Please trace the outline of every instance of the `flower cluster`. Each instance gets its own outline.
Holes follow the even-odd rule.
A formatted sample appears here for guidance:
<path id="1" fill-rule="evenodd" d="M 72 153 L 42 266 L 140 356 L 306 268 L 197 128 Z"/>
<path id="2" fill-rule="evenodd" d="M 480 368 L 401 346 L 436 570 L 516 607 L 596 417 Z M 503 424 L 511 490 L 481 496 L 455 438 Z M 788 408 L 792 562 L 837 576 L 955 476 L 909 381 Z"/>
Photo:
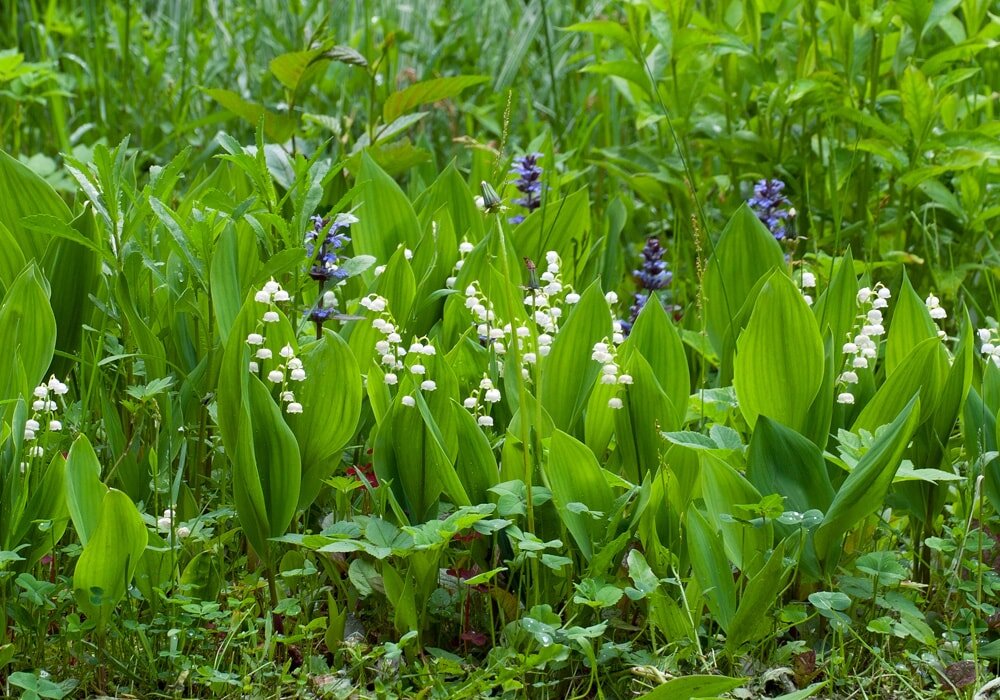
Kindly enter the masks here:
<path id="1" fill-rule="evenodd" d="M 320 216 L 312 217 L 313 228 L 305 235 L 305 246 L 307 258 L 313 262 L 309 272 L 311 278 L 322 283 L 331 280 L 339 281 L 345 279 L 348 273 L 339 266 L 340 252 L 351 240 L 347 233 L 351 225 L 358 222 L 357 218 L 350 214 L 340 213 L 331 221 Z"/>
<path id="2" fill-rule="evenodd" d="M 807 270 L 802 270 L 800 278 L 800 285 L 803 297 L 807 304 L 812 305 L 813 303 L 813 296 L 805 290 L 814 290 L 817 284 L 815 274 Z"/>
<path id="3" fill-rule="evenodd" d="M 284 345 L 278 352 L 279 360 L 275 358 L 273 350 L 266 346 L 267 340 L 263 331 L 267 324 L 279 322 L 281 317 L 276 304 L 290 300 L 288 293 L 272 277 L 255 296 L 255 301 L 268 307 L 257 324 L 257 328 L 247 336 L 246 342 L 254 353 L 253 359 L 249 363 L 248 371 L 258 374 L 267 370 L 265 376 L 270 383 L 280 385 L 280 397 L 288 414 L 297 414 L 302 412 L 302 404 L 295 400 L 294 392 L 289 389 L 288 381 L 299 382 L 306 380 L 306 373 L 301 360 L 296 357 L 294 348 L 289 344 Z"/>
<path id="4" fill-rule="evenodd" d="M 546 256 L 546 270 L 540 276 L 540 281 L 544 286 L 536 286 L 530 289 L 524 299 L 524 305 L 533 309 L 532 315 L 540 333 L 555 335 L 559 329 L 559 320 L 562 316 L 563 312 L 562 302 L 568 305 L 574 305 L 579 302 L 580 296 L 568 286 L 563 284 L 561 277 L 561 257 L 554 251 L 547 251 Z"/>
<path id="5" fill-rule="evenodd" d="M 459 246 L 459 258 L 455 263 L 452 276 L 448 277 L 446 281 L 446 288 L 453 289 L 456 283 L 458 274 L 464 265 L 466 256 L 474 250 L 474 245 L 470 242 L 464 239 Z"/>
<path id="6" fill-rule="evenodd" d="M 60 407 L 54 397 L 60 397 L 68 394 L 68 386 L 53 375 L 48 380 L 38 385 L 32 392 L 31 414 L 25 423 L 23 438 L 26 443 L 34 443 L 27 449 L 27 458 L 32 459 L 39 459 L 44 456 L 45 450 L 39 443 L 43 432 L 58 432 L 62 430 L 63 426 L 56 413 Z M 21 462 L 20 467 L 21 473 L 25 473 L 30 465 L 26 462 Z"/>
<path id="7" fill-rule="evenodd" d="M 499 402 L 502 398 L 500 390 L 496 388 L 492 380 L 488 375 L 484 374 L 477 389 L 472 392 L 463 402 L 463 406 L 474 413 L 477 417 L 477 423 L 484 427 L 492 427 L 494 423 L 493 418 L 487 412 L 490 406 Z"/>
<path id="8" fill-rule="evenodd" d="M 600 383 L 604 385 L 631 385 L 633 381 L 632 375 L 621 373 L 617 363 L 616 352 L 616 345 L 622 341 L 615 338 L 609 343 L 607 338 L 595 344 L 592 353 L 592 360 L 601 363 Z M 608 402 L 608 408 L 619 409 L 623 407 L 623 401 L 617 397 L 611 397 Z"/>
<path id="9" fill-rule="evenodd" d="M 529 214 L 539 207 L 541 203 L 540 198 L 542 187 L 541 176 L 543 170 L 538 163 L 543 154 L 537 153 L 531 153 L 515 159 L 510 173 L 519 176 L 513 183 L 522 196 L 514 200 L 514 203 L 526 209 Z M 524 219 L 525 215 L 517 215 L 509 219 L 510 224 L 520 224 Z"/>
<path id="10" fill-rule="evenodd" d="M 638 288 L 634 295 L 628 321 L 622 324 L 626 333 L 630 332 L 640 312 L 651 297 L 657 296 L 656 292 L 667 288 L 671 283 L 673 274 L 669 269 L 667 263 L 663 258 L 665 251 L 657 237 L 652 236 L 647 239 L 641 253 L 642 262 L 639 268 L 632 272 Z"/>
<path id="11" fill-rule="evenodd" d="M 537 278 L 534 264 L 527 260 L 530 277 L 522 302 L 528 312 L 529 320 L 518 323 L 505 322 L 497 316 L 492 304 L 483 292 L 477 280 L 470 283 L 465 290 L 465 306 L 470 312 L 481 343 L 494 351 L 498 375 L 503 376 L 505 359 L 511 356 L 511 348 L 516 346 L 521 363 L 520 370 L 522 378 L 527 382 L 533 382 L 532 367 L 549 354 L 567 305 L 576 304 L 581 297 L 561 277 L 561 259 L 555 251 L 548 251 L 545 256 L 546 268 Z M 479 425 L 489 427 L 493 425 L 493 418 L 487 414 L 489 405 L 501 401 L 501 392 L 485 374 L 478 388 L 463 402 L 465 407 L 476 414 Z"/>
<path id="12" fill-rule="evenodd" d="M 940 304 L 939 298 L 933 294 L 930 294 L 925 301 L 925 305 L 931 318 L 936 321 L 942 321 L 947 318 L 947 312 Z M 938 329 L 938 336 L 942 338 L 946 337 L 946 332 L 942 329 Z"/>
<path id="13" fill-rule="evenodd" d="M 496 320 L 496 314 L 491 303 L 485 296 L 479 286 L 478 281 L 476 281 L 467 286 L 465 290 L 465 306 L 472 313 L 474 320 L 481 328 L 486 325 L 493 324 Z M 480 336 L 485 338 L 488 334 L 480 330 Z"/>
<path id="14" fill-rule="evenodd" d="M 1000 337 L 994 329 L 988 328 L 982 328 L 976 331 L 981 342 L 981 351 L 984 357 L 992 361 L 996 366 L 1000 367 Z"/>
<path id="15" fill-rule="evenodd" d="M 359 300 L 360 306 L 378 315 L 372 320 L 372 326 L 385 337 L 375 343 L 375 348 L 380 357 L 380 363 L 384 368 L 384 382 L 388 385 L 396 385 L 399 381 L 398 370 L 403 369 L 403 359 L 406 354 L 406 349 L 402 346 L 403 340 L 399 333 L 393 317 L 387 309 L 388 303 L 386 299 L 376 294 L 371 294 Z"/>
<path id="16" fill-rule="evenodd" d="M 857 297 L 859 308 L 858 323 L 855 328 L 856 332 L 853 336 L 842 348 L 849 366 L 840 375 L 838 379 L 841 389 L 837 397 L 838 404 L 853 404 L 855 398 L 849 387 L 859 382 L 856 370 L 869 368 L 878 356 L 878 338 L 886 333 L 883 324 L 883 312 L 888 306 L 888 299 L 892 297 L 890 290 L 877 282 L 873 289 L 866 287 L 859 290 Z"/>
<path id="17" fill-rule="evenodd" d="M 330 320 L 339 313 L 338 306 L 338 301 L 335 293 L 331 290 L 326 290 L 320 297 L 317 304 L 309 313 L 309 321 L 317 325 L 317 337 L 321 336 L 321 331 L 323 324 Z"/>
<path id="18" fill-rule="evenodd" d="M 176 514 L 173 508 L 168 508 L 163 511 L 162 516 L 157 519 L 157 529 L 162 532 L 169 534 L 173 529 L 178 539 L 183 539 L 191 535 L 191 530 L 186 526 L 177 527 L 175 531 L 174 526 L 176 518 Z"/>
<path id="19" fill-rule="evenodd" d="M 380 363 L 384 368 L 383 382 L 392 387 L 400 382 L 399 372 L 407 368 L 407 358 L 411 358 L 408 365 L 409 372 L 420 382 L 419 386 L 422 391 L 435 391 L 437 387 L 436 382 L 427 377 L 427 369 L 421 358 L 436 355 L 436 349 L 427 338 L 416 340 L 406 347 L 392 315 L 388 310 L 388 301 L 375 293 L 361 299 L 360 303 L 366 310 L 379 314 L 372 320 L 372 326 L 385 337 L 376 342 L 375 349 L 380 358 Z M 416 405 L 415 399 L 412 395 L 402 396 L 401 403 L 409 408 Z"/>
<path id="20" fill-rule="evenodd" d="M 779 179 L 764 180 L 755 183 L 752 196 L 748 201 L 749 206 L 777 240 L 783 240 L 787 233 L 787 221 L 795 216 L 795 211 L 787 197 L 783 193 L 786 184 Z"/>

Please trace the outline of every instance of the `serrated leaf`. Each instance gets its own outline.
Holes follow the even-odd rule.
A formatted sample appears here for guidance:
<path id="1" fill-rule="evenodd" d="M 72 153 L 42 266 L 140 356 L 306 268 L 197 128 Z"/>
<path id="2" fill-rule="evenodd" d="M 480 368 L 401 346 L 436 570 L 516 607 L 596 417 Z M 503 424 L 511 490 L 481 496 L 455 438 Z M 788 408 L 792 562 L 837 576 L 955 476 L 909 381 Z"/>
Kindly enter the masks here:
<path id="1" fill-rule="evenodd" d="M 437 78 L 416 83 L 400 91 L 391 94 L 386 100 L 383 106 L 383 122 L 390 123 L 400 116 L 421 104 L 431 103 L 456 96 L 467 88 L 487 81 L 490 77 L 480 75 Z"/>

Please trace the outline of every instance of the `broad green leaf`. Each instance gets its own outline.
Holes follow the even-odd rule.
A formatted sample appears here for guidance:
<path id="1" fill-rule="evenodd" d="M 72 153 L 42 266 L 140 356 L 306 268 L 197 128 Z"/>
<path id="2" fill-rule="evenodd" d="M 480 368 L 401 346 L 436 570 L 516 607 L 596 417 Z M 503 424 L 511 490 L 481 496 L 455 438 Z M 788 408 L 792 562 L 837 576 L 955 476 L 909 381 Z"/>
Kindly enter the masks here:
<path id="1" fill-rule="evenodd" d="M 684 420 L 687 401 L 690 394 L 690 379 L 686 353 L 677 330 L 656 297 L 652 297 L 642 308 L 625 344 L 629 347 L 633 347 L 646 359 L 656 379 L 676 412 L 675 419 L 678 425 Z M 662 425 L 661 429 L 670 431 L 670 427 Z"/>
<path id="2" fill-rule="evenodd" d="M 267 512 L 270 538 L 284 534 L 297 509 L 301 480 L 301 458 L 294 434 L 285 422 L 280 409 L 261 380 L 252 374 L 249 378 L 247 399 L 252 427 L 253 454 Z"/>
<path id="3" fill-rule="evenodd" d="M 771 548 L 773 536 L 771 523 L 758 526 L 735 521 L 734 518 L 749 519 L 747 514 L 740 512 L 740 507 L 761 502 L 761 495 L 753 485 L 730 465 L 713 454 L 704 451 L 699 454 L 702 478 L 702 494 L 706 507 L 706 514 L 713 527 L 722 532 L 722 540 L 727 558 L 737 568 L 746 573 L 756 572 L 764 562 L 763 558 Z"/>
<path id="4" fill-rule="evenodd" d="M 403 114 L 422 104 L 435 102 L 456 96 L 467 88 L 487 81 L 490 77 L 473 75 L 438 78 L 415 83 L 400 91 L 392 93 L 386 100 L 383 106 L 383 119 L 384 123 L 390 123 Z"/>
<path id="5" fill-rule="evenodd" d="M 0 284 L 3 290 L 9 288 L 17 276 L 25 266 L 25 258 L 20 246 L 7 227 L 0 221 Z"/>
<path id="6" fill-rule="evenodd" d="M 323 64 L 328 58 L 323 47 L 309 50 L 283 53 L 272 59 L 269 65 L 270 71 L 286 88 L 294 93 L 303 85 L 303 78 L 308 78 L 309 74 L 314 73 L 317 66 Z"/>
<path id="7" fill-rule="evenodd" d="M 169 584 L 175 580 L 176 572 L 176 561 L 170 550 L 170 543 L 157 533 L 148 533 L 147 548 L 140 558 L 136 568 L 134 578 L 136 587 L 147 601 L 155 600 L 158 594 L 156 589 L 167 590 Z M 207 550 L 201 553 L 211 555 L 211 551 Z"/>
<path id="8" fill-rule="evenodd" d="M 406 257 L 405 250 L 400 249 L 391 253 L 385 268 L 377 280 L 377 292 L 388 301 L 388 309 L 399 324 L 405 329 L 416 295 L 416 280 L 413 269 Z"/>
<path id="9" fill-rule="evenodd" d="M 919 147 L 926 136 L 930 126 L 935 117 L 935 99 L 931 84 L 917 66 L 910 64 L 904 71 L 899 83 L 899 89 L 904 119 L 909 127 L 913 142 Z"/>
<path id="10" fill-rule="evenodd" d="M 87 437 L 82 433 L 75 440 L 69 452 L 65 465 L 67 506 L 75 528 L 82 544 L 86 546 L 98 525 L 103 500 L 108 489 L 101 481 L 101 466 L 96 454 Z"/>
<path id="11" fill-rule="evenodd" d="M 736 613 L 727 631 L 725 647 L 731 653 L 738 652 L 744 645 L 756 642 L 774 632 L 776 621 L 770 613 L 783 593 L 791 568 L 784 563 L 786 539 L 777 545 L 764 566 L 746 583 Z"/>
<path id="12" fill-rule="evenodd" d="M 646 473 L 655 473 L 660 463 L 660 455 L 666 448 L 661 435 L 660 428 L 672 429 L 680 426 L 679 411 L 671 403 L 655 379 L 649 364 L 641 354 L 633 353 L 623 369 L 633 377 L 633 384 L 621 387 L 617 395 L 624 403 L 622 409 L 613 410 L 617 449 L 622 461 L 622 473 L 631 483 L 641 483 Z"/>
<path id="13" fill-rule="evenodd" d="M 486 503 L 492 500 L 488 490 L 499 483 L 499 474 L 496 461 L 488 439 L 477 424 L 474 416 L 456 403 L 453 407 L 453 413 L 458 433 L 459 450 L 455 466 L 458 475 L 472 503 Z"/>
<path id="14" fill-rule="evenodd" d="M 430 187 L 423 191 L 415 201 L 414 206 L 421 214 L 421 222 L 427 223 L 436 212 L 445 206 L 453 223 L 455 235 L 459 241 L 466 236 L 471 243 L 477 243 L 483 238 L 484 232 L 483 213 L 476 207 L 474 197 L 472 192 L 452 161 L 441 173 Z"/>
<path id="15" fill-rule="evenodd" d="M 842 258 L 837 259 L 829 286 L 821 295 L 813 308 L 821 333 L 825 333 L 825 329 L 829 328 L 832 334 L 835 366 L 840 367 L 841 349 L 844 343 L 851 339 L 851 333 L 856 319 L 858 283 L 854 268 L 854 260 L 849 247 Z"/>
<path id="16" fill-rule="evenodd" d="M 593 554 L 595 543 L 603 541 L 606 535 L 606 525 L 603 518 L 597 519 L 589 514 L 576 512 L 568 504 L 576 502 L 585 504 L 589 511 L 609 515 L 615 498 L 592 452 L 584 445 L 558 428 L 553 434 L 549 447 L 548 461 L 543 470 L 547 485 L 551 489 L 553 500 L 563 522 L 572 535 L 584 557 L 589 560 Z"/>
<path id="17" fill-rule="evenodd" d="M 102 628 L 109 621 L 118 602 L 124 595 L 147 543 L 147 530 L 137 509 L 126 494 L 111 488 L 103 498 L 97 525 L 76 564 L 73 579 L 74 595 L 80 608 Z"/>
<path id="18" fill-rule="evenodd" d="M 92 210 L 88 209 L 66 226 L 76 237 L 51 237 L 42 260 L 42 267 L 49 282 L 49 297 L 57 327 L 56 354 L 51 371 L 62 377 L 68 374 L 74 367 L 79 351 L 84 328 L 90 320 L 94 307 L 92 299 L 100 282 L 101 256 L 98 241 L 99 233 Z"/>
<path id="19" fill-rule="evenodd" d="M 776 493 L 785 498 L 786 510 L 804 512 L 813 508 L 825 513 L 834 497 L 834 492 L 822 453 L 816 445 L 796 432 L 766 417 L 761 417 L 757 422 L 751 439 L 747 460 L 747 478 L 755 485 L 762 495 Z"/>
<path id="20" fill-rule="evenodd" d="M 784 266 L 784 256 L 779 244 L 747 205 L 743 205 L 733 216 L 724 229 L 706 265 L 704 278 L 703 299 L 708 337 L 716 354 L 721 354 L 727 331 L 748 295 L 759 279 L 775 268 Z"/>
<path id="21" fill-rule="evenodd" d="M 183 570 L 180 579 L 180 583 L 184 594 L 201 601 L 215 601 L 221 589 L 223 581 L 219 567 L 219 558 L 212 550 L 204 550 L 195 555 Z"/>
<path id="22" fill-rule="evenodd" d="M 206 89 L 205 93 L 223 107 L 254 127 L 263 119 L 264 131 L 268 139 L 277 142 L 283 142 L 290 138 L 295 128 L 295 119 L 289 115 L 276 113 L 257 103 L 246 100 L 233 91 L 225 89 Z"/>
<path id="23" fill-rule="evenodd" d="M 543 205 L 531 213 L 517 226 L 512 238 L 519 254 L 532 260 L 541 266 L 548 251 L 555 251 L 565 254 L 565 251 L 578 250 L 584 253 L 589 250 L 588 237 L 591 226 L 590 200 L 587 188 L 582 188 L 562 199 L 546 201 Z M 571 275 L 573 268 L 565 265 L 563 275 L 568 281 L 575 282 Z M 581 254 L 573 261 L 578 268 L 586 263 L 586 256 Z"/>
<path id="24" fill-rule="evenodd" d="M 415 249 L 421 237 L 420 226 L 410 201 L 395 182 L 367 154 L 363 154 L 357 179 L 360 184 L 357 188 L 358 207 L 355 213 L 359 221 L 351 227 L 354 249 L 357 254 L 373 255 L 379 264 L 386 264 L 399 246 Z"/>
<path id="25" fill-rule="evenodd" d="M 322 483 L 339 462 L 339 452 L 354 435 L 361 411 L 362 395 L 361 373 L 353 354 L 346 342 L 333 332 L 327 330 L 322 340 L 311 346 L 301 358 L 307 374 L 306 380 L 293 387 L 297 401 L 302 404 L 303 413 L 287 415 L 287 421 L 298 442 L 302 466 L 302 484 L 299 497 L 298 508 L 305 508 L 315 500 Z"/>
<path id="26" fill-rule="evenodd" d="M 23 570 L 29 570 L 58 543 L 64 532 L 69 518 L 67 509 L 65 461 L 62 455 L 57 453 L 52 459 L 37 482 L 31 490 L 26 504 L 19 517 L 11 523 L 5 535 L 7 539 L 3 546 L 9 549 L 22 544 L 28 544 L 29 548 L 22 551 L 24 561 L 22 566 Z M 42 529 L 39 525 L 45 522 L 49 523 L 48 529 Z M 0 517 L 0 525 L 4 524 Z"/>
<path id="27" fill-rule="evenodd" d="M 686 520 L 688 536 L 688 550 L 693 572 L 703 592 L 706 604 L 714 619 L 724 630 L 728 630 L 736 612 L 736 590 L 731 566 L 726 557 L 721 538 L 706 518 L 697 508 L 692 506 L 688 509 Z"/>
<path id="28" fill-rule="evenodd" d="M 719 696 L 743 685 L 747 679 L 713 675 L 690 675 L 672 679 L 641 696 L 639 700 L 694 700 Z"/>
<path id="29" fill-rule="evenodd" d="M 43 379 L 52 359 L 55 348 L 57 331 L 55 319 L 49 300 L 46 282 L 36 264 L 31 264 L 23 270 L 10 287 L 0 303 L 0 347 L 4 348 L 6 359 L 0 366 L 0 399 L 9 399 L 26 394 Z"/>
<path id="30" fill-rule="evenodd" d="M 591 359 L 594 344 L 611 336 L 611 316 L 604 296 L 596 282 L 588 288 L 570 313 L 566 322 L 554 340 L 551 353 L 542 361 L 542 402 L 559 430 L 571 431 L 582 411 L 589 393 L 600 370 L 600 366 Z"/>
<path id="31" fill-rule="evenodd" d="M 907 276 L 904 274 L 903 284 L 893 306 L 886 350 L 886 364 L 887 372 L 890 376 L 902 362 L 905 357 L 920 343 L 929 338 L 937 338 L 938 328 L 930 316 L 924 303 L 915 292 Z"/>
<path id="32" fill-rule="evenodd" d="M 438 421 L 443 419 L 445 430 L 454 435 L 453 419 L 448 415 L 455 410 L 452 401 L 458 397 L 441 385 L 428 396 L 421 394 L 415 397 L 420 406 L 404 406 L 400 398 L 408 391 L 415 396 L 412 384 L 401 386 L 388 420 L 384 421 L 379 433 L 379 439 L 386 430 L 385 449 L 392 453 L 392 463 L 382 462 L 383 467 L 391 467 L 391 471 L 378 473 L 380 478 L 392 478 L 398 485 L 398 492 L 409 508 L 410 522 L 422 522 L 430 517 L 432 508 L 443 493 L 448 493 L 457 505 L 467 505 L 468 499 L 455 472 L 454 461 L 457 454 L 457 442 L 446 437 Z M 379 467 L 379 445 L 375 444 L 376 467 Z M 435 367 L 428 361 L 428 372 L 435 376 Z M 403 435 L 407 436 L 405 440 L 398 439 Z"/>
<path id="33" fill-rule="evenodd" d="M 921 413 L 918 423 L 922 423 L 930 418 L 939 402 L 948 370 L 947 354 L 937 337 L 922 341 L 905 358 L 894 373 L 890 375 L 857 417 L 852 427 L 854 433 L 862 429 L 873 432 L 879 427 L 892 421 L 916 394 L 920 394 Z"/>
<path id="34" fill-rule="evenodd" d="M 25 217 L 42 214 L 52 216 L 64 222 L 69 222 L 72 217 L 70 210 L 49 183 L 30 170 L 27 166 L 0 150 L 0 224 L 6 227 L 20 248 L 26 260 L 41 260 L 48 242 L 36 233 L 30 232 L 22 222 Z"/>
<path id="35" fill-rule="evenodd" d="M 766 416 L 800 431 L 807 421 L 809 409 L 822 383 L 824 368 L 824 348 L 815 318 L 799 291 L 787 276 L 775 271 L 761 290 L 751 317 L 738 342 L 734 368 L 734 383 L 741 411 L 752 427 L 760 414 Z M 795 348 L 795 361 L 788 361 L 783 355 L 785 349 Z"/>
<path id="36" fill-rule="evenodd" d="M 918 424 L 920 413 L 920 399 L 914 396 L 895 419 L 867 451 L 837 492 L 827 512 L 814 537 L 816 553 L 825 571 L 830 572 L 839 557 L 839 543 L 845 533 L 882 505 L 907 445 Z"/>

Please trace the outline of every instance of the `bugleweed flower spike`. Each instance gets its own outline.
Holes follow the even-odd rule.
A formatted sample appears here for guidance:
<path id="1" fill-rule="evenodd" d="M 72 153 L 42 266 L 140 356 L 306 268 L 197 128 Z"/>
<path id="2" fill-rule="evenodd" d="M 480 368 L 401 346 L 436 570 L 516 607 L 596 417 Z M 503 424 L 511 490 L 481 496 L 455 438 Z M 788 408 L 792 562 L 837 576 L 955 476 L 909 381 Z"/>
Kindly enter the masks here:
<path id="1" fill-rule="evenodd" d="M 760 220 L 778 241 L 784 239 L 787 233 L 787 223 L 796 213 L 789 200 L 783 193 L 785 186 L 783 181 L 777 179 L 765 180 L 755 182 L 753 195 L 748 201 L 749 205 Z"/>
<path id="2" fill-rule="evenodd" d="M 641 254 L 642 260 L 640 267 L 632 272 L 637 284 L 638 288 L 634 295 L 628 321 L 622 324 L 626 333 L 630 331 L 640 312 L 651 297 L 656 296 L 656 292 L 667 288 L 672 280 L 672 273 L 668 268 L 667 262 L 663 259 L 665 251 L 657 237 L 652 236 L 647 239 Z"/>
<path id="3" fill-rule="evenodd" d="M 537 153 L 531 153 L 514 159 L 510 173 L 519 176 L 513 183 L 522 196 L 512 201 L 516 204 L 526 209 L 529 214 L 539 207 L 541 203 L 540 197 L 542 190 L 541 174 L 543 170 L 538 163 L 543 154 Z M 509 218 L 509 224 L 520 224 L 526 216 L 519 214 Z"/>

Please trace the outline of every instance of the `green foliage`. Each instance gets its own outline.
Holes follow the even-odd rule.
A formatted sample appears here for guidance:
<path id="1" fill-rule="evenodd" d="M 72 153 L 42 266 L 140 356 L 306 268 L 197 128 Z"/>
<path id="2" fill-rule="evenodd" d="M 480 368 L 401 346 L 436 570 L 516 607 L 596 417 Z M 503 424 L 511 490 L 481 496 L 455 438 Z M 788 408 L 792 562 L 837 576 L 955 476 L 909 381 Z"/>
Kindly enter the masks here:
<path id="1" fill-rule="evenodd" d="M 316 4 L 13 2 L 0 13 L 0 216 L 0 574 L 0 694 L 30 698 L 99 695 L 406 697 L 644 697 L 675 700 L 739 693 L 799 700 L 819 692 L 920 697 L 973 687 L 995 672 L 1000 488 L 1000 358 L 993 232 L 999 214 L 996 19 L 983 1 L 891 5 L 503 2 L 348 3 L 328 18 Z M 784 182 L 769 214 L 754 183 Z"/>

